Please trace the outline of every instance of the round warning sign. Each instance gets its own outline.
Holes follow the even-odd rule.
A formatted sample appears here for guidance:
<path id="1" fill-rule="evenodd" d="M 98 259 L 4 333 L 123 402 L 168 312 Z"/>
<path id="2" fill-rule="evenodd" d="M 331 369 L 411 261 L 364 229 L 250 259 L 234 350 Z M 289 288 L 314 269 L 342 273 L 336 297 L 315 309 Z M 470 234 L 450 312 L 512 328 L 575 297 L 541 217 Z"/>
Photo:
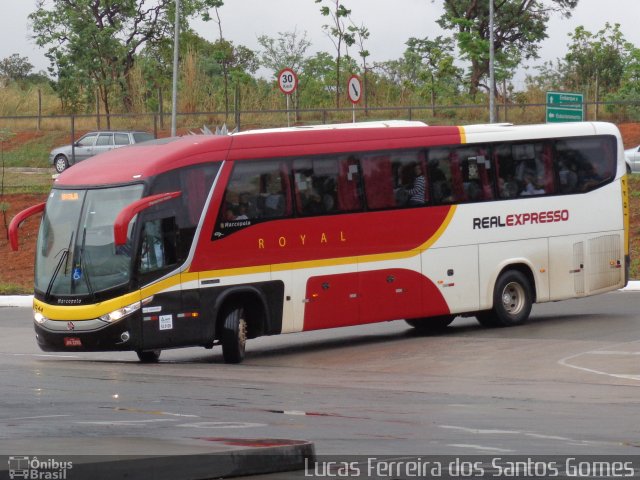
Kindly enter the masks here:
<path id="1" fill-rule="evenodd" d="M 280 89 L 284 94 L 289 95 L 295 91 L 297 87 L 298 82 L 298 78 L 296 74 L 293 70 L 289 68 L 285 68 L 278 73 L 278 84 Z"/>
<path id="2" fill-rule="evenodd" d="M 360 79 L 357 75 L 353 75 L 349 78 L 348 85 L 348 96 L 350 101 L 355 104 L 361 100 L 362 94 L 362 84 Z"/>

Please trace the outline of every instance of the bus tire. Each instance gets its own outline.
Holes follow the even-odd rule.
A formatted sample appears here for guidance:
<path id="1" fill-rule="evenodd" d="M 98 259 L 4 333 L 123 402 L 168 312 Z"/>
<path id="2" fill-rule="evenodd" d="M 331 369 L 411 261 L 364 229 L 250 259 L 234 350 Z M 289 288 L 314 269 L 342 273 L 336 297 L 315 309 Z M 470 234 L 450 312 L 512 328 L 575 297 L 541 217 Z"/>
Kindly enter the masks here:
<path id="1" fill-rule="evenodd" d="M 141 363 L 157 363 L 161 354 L 161 350 L 148 350 L 144 351 L 138 350 L 136 353 Z"/>
<path id="2" fill-rule="evenodd" d="M 507 270 L 500 275 L 494 289 L 493 306 L 492 310 L 484 312 L 479 312 L 476 316 L 481 324 L 485 326 L 490 326 L 505 327 L 518 325 L 524 323 L 528 319 L 533 303 L 532 287 L 529 280 L 526 275 L 517 270 Z"/>
<path id="3" fill-rule="evenodd" d="M 436 331 L 443 330 L 452 323 L 455 318 L 455 315 L 440 315 L 442 316 L 427 317 L 423 318 L 411 319 L 404 320 L 412 327 L 421 332 Z"/>
<path id="4" fill-rule="evenodd" d="M 247 335 L 247 324 L 244 313 L 244 308 L 237 306 L 229 310 L 224 319 L 222 326 L 222 331 L 220 337 L 224 362 L 230 364 L 237 364 L 242 362 L 245 356 L 245 350 Z"/>

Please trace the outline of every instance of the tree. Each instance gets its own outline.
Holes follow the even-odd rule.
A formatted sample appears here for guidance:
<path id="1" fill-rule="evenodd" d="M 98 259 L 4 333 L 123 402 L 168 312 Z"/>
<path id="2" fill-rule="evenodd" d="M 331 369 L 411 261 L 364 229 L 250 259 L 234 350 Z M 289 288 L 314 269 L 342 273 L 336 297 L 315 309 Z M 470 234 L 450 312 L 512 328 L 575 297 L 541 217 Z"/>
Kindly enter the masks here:
<path id="1" fill-rule="evenodd" d="M 175 6 L 174 0 L 124 0 L 106 2 L 102 0 L 37 0 L 37 10 L 29 15 L 37 44 L 48 49 L 46 55 L 50 62 L 50 74 L 63 74 L 81 84 L 97 88 L 108 119 L 111 111 L 111 96 L 116 92 L 120 93 L 125 109 L 130 110 L 132 104 L 130 96 L 130 74 L 136 59 L 136 55 L 145 45 L 166 43 L 171 36 Z M 207 10 L 217 0 L 183 0 L 182 11 L 185 19 L 199 12 L 206 16 Z"/>
<path id="2" fill-rule="evenodd" d="M 320 10 L 322 15 L 328 17 L 332 20 L 332 25 L 326 24 L 323 28 L 334 45 L 337 54 L 336 58 L 335 87 L 336 108 L 340 108 L 340 82 L 341 60 L 343 45 L 347 48 L 355 43 L 354 33 L 350 32 L 346 26 L 344 21 L 351 15 L 351 10 L 346 8 L 339 0 L 327 0 L 332 4 L 332 8 L 323 5 Z M 326 0 L 313 0 L 318 4 Z"/>
<path id="3" fill-rule="evenodd" d="M 263 49 L 260 54 L 262 65 L 273 71 L 275 77 L 279 71 L 288 67 L 299 73 L 305 59 L 305 53 L 311 45 L 305 30 L 300 36 L 295 28 L 292 32 L 278 32 L 278 39 L 263 35 L 258 37 L 258 42 Z"/>
<path id="4" fill-rule="evenodd" d="M 13 54 L 0 61 L 0 77 L 3 77 L 9 80 L 22 80 L 28 77 L 33 69 L 33 65 L 29 63 L 27 57 L 21 57 L 17 54 Z"/>
<path id="5" fill-rule="evenodd" d="M 328 52 L 319 52 L 315 55 L 304 60 L 300 77 L 300 103 L 304 105 L 305 100 L 308 107 L 322 107 L 329 106 L 334 95 L 333 88 L 336 64 L 334 59 Z"/>
<path id="6" fill-rule="evenodd" d="M 455 66 L 453 54 L 454 48 L 452 39 L 439 36 L 432 40 L 428 38 L 420 39 L 412 37 L 406 42 L 407 48 L 404 54 L 405 63 L 411 74 L 412 81 L 421 95 L 430 97 L 433 113 L 435 109 L 436 100 L 440 93 L 455 93 L 459 80 L 462 75 L 461 69 Z"/>
<path id="7" fill-rule="evenodd" d="M 258 41 L 264 50 L 260 54 L 263 65 L 272 70 L 275 78 L 280 71 L 284 68 L 290 68 L 299 74 L 305 59 L 305 53 L 312 43 L 308 40 L 306 30 L 300 37 L 296 29 L 290 32 L 279 32 L 277 39 L 264 35 L 258 37 Z M 294 107 L 297 113 L 299 106 L 299 98 L 297 90 L 292 96 L 294 101 Z"/>
<path id="8" fill-rule="evenodd" d="M 614 105 L 607 107 L 611 111 L 615 111 L 623 114 L 624 118 L 628 118 L 631 120 L 640 121 L 640 48 L 631 48 L 626 58 L 624 70 L 620 83 L 620 87 L 614 92 L 607 95 L 606 99 L 611 101 L 622 102 L 622 105 Z"/>
<path id="9" fill-rule="evenodd" d="M 633 46 L 627 42 L 621 32 L 619 23 L 612 26 L 607 22 L 604 28 L 594 34 L 588 31 L 582 26 L 578 26 L 569 36 L 572 41 L 569 45 L 569 50 L 565 58 L 565 84 L 572 89 L 583 89 L 587 92 L 593 88 L 593 98 L 597 103 L 600 98 L 600 92 L 609 93 L 619 87 L 623 77 L 628 56 Z"/>
<path id="10" fill-rule="evenodd" d="M 363 88 L 363 92 L 365 112 L 367 112 L 368 104 L 368 72 L 367 57 L 370 56 L 370 52 L 365 48 L 364 43 L 369 38 L 370 34 L 369 30 L 364 25 L 356 26 L 354 22 L 349 18 L 352 24 L 348 27 L 348 31 L 353 35 L 354 41 L 358 48 L 358 53 L 362 60 Z"/>
<path id="11" fill-rule="evenodd" d="M 541 42 L 546 36 L 547 22 L 552 14 L 560 14 L 565 17 L 569 17 L 579 0 L 494 0 L 494 46 L 497 74 L 507 75 L 524 60 L 538 57 L 537 53 Z M 483 83 L 484 77 L 488 76 L 489 66 L 489 0 L 443 0 L 444 12 L 437 22 L 442 28 L 455 31 L 455 37 L 461 54 L 471 65 L 469 76 L 469 93 L 474 97 L 481 85 L 488 90 L 489 86 Z"/>

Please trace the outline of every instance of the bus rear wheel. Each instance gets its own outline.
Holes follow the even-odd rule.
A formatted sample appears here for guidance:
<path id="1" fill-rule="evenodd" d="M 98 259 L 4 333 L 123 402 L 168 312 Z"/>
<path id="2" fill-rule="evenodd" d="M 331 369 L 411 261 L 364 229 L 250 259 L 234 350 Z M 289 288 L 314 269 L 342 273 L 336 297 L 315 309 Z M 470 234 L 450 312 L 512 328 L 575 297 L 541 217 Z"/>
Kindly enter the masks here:
<path id="1" fill-rule="evenodd" d="M 476 317 L 481 325 L 492 327 L 504 327 L 518 325 L 524 323 L 528 319 L 533 303 L 532 287 L 529 280 L 526 275 L 519 271 L 515 270 L 508 270 L 500 275 L 494 289 L 493 302 L 493 308 L 487 311 L 477 312 Z"/>
<path id="2" fill-rule="evenodd" d="M 224 319 L 220 340 L 221 340 L 222 350 L 224 362 L 230 364 L 237 364 L 242 362 L 245 356 L 245 351 L 247 335 L 247 324 L 244 313 L 243 307 L 234 307 L 229 311 Z"/>
<path id="3" fill-rule="evenodd" d="M 145 351 L 137 350 L 136 353 L 141 363 L 154 363 L 158 362 L 162 350 L 149 350 Z"/>
<path id="4" fill-rule="evenodd" d="M 417 330 L 421 332 L 436 331 L 442 330 L 451 324 L 455 318 L 455 315 L 440 315 L 442 316 L 427 317 L 423 318 L 411 319 L 404 320 L 411 326 Z"/>

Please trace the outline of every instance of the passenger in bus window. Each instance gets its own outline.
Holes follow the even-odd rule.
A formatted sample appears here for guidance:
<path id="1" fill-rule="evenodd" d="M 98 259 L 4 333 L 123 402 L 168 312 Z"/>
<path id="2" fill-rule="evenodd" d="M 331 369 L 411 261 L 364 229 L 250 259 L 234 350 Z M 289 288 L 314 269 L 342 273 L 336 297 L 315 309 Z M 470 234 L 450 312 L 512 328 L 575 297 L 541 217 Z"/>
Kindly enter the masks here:
<path id="1" fill-rule="evenodd" d="M 255 200 L 250 193 L 244 192 L 239 195 L 239 209 L 243 209 L 243 213 L 246 217 L 246 219 L 252 219 L 257 217 L 257 208 Z"/>
<path id="2" fill-rule="evenodd" d="M 538 181 L 537 182 L 534 174 L 526 173 L 524 177 L 524 185 L 525 183 L 524 189 L 520 192 L 520 196 L 539 195 L 545 193 L 545 189 L 541 188 Z"/>
<path id="3" fill-rule="evenodd" d="M 285 200 L 281 185 L 280 177 L 269 174 L 266 174 L 264 181 L 266 191 L 261 194 L 264 207 L 263 216 L 267 218 L 279 217 L 284 215 L 285 207 Z"/>
<path id="4" fill-rule="evenodd" d="M 594 166 L 591 163 L 587 162 L 583 166 L 583 167 L 578 173 L 578 182 L 581 191 L 585 191 L 590 189 L 599 183 L 601 179 L 595 170 Z"/>
<path id="5" fill-rule="evenodd" d="M 575 191 L 577 186 L 578 178 L 576 171 L 575 164 L 560 160 L 559 163 L 559 169 L 558 171 L 560 183 L 560 191 L 563 193 L 571 193 Z"/>
<path id="6" fill-rule="evenodd" d="M 319 193 L 315 189 L 311 189 L 308 194 L 305 202 L 304 209 L 304 215 L 319 215 L 325 213 L 325 206 L 323 202 L 323 199 Z"/>
<path id="7" fill-rule="evenodd" d="M 442 169 L 440 167 L 438 161 L 430 161 L 429 168 L 429 173 L 432 187 L 431 192 L 431 198 L 436 203 L 448 203 L 451 199 L 451 192 L 450 183 Z"/>
<path id="8" fill-rule="evenodd" d="M 500 176 L 499 180 L 500 196 L 503 198 L 513 198 L 517 196 L 519 191 L 518 184 L 512 173 L 508 173 L 504 178 Z"/>
<path id="9" fill-rule="evenodd" d="M 407 203 L 409 206 L 413 206 L 424 205 L 425 203 L 426 184 L 425 177 L 419 164 L 416 164 L 413 168 L 414 177 L 412 186 L 407 191 L 409 198 Z"/>

